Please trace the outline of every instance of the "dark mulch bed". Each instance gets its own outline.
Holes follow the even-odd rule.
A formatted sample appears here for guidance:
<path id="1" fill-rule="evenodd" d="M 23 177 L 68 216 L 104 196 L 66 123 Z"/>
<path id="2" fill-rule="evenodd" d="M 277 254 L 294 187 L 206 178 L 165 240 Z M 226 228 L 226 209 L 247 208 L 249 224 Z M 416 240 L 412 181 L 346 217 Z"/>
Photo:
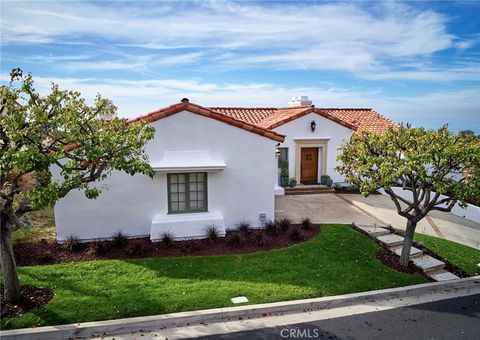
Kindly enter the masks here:
<path id="1" fill-rule="evenodd" d="M 19 266 L 52 264 L 57 263 L 82 261 L 102 259 L 124 259 L 154 257 L 167 257 L 219 255 L 250 253 L 285 247 L 312 239 L 321 230 L 317 224 L 309 229 L 301 229 L 301 241 L 290 240 L 290 230 L 300 226 L 292 226 L 288 231 L 279 231 L 277 235 L 273 235 L 263 230 L 255 229 L 246 235 L 237 231 L 228 231 L 226 237 L 220 237 L 214 242 L 207 239 L 175 241 L 168 247 L 161 242 L 151 242 L 149 238 L 129 239 L 126 246 L 117 247 L 110 241 L 99 241 L 79 244 L 75 250 L 67 250 L 64 245 L 54 242 L 45 240 L 35 243 L 21 243 L 13 245 L 16 261 Z"/>
<path id="2" fill-rule="evenodd" d="M 408 267 L 405 267 L 399 263 L 399 257 L 394 254 L 390 251 L 384 248 L 382 248 L 377 254 L 377 259 L 378 259 L 384 264 L 389 267 L 399 272 L 408 273 L 408 274 L 423 273 L 419 272 L 415 267 L 413 267 L 410 263 Z"/>
<path id="3" fill-rule="evenodd" d="M 1 306 L 0 311 L 1 311 L 0 316 L 1 319 L 19 316 L 32 309 L 42 306 L 46 304 L 52 299 L 53 295 L 53 291 L 49 289 L 45 288 L 40 288 L 27 285 L 21 286 L 21 300 L 16 303 L 9 303 L 5 302 L 4 297 L 4 288 L 3 284 L 0 288 L 0 302 Z"/>

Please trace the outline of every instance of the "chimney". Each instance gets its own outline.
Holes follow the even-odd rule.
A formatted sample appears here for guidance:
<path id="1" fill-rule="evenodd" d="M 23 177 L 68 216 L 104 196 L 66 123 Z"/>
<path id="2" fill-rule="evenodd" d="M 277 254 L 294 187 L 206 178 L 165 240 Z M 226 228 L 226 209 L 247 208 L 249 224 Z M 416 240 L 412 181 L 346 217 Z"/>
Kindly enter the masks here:
<path id="1" fill-rule="evenodd" d="M 288 102 L 288 107 L 297 107 L 308 106 L 312 105 L 312 101 L 310 100 L 308 100 L 308 96 L 299 96 L 295 97 L 291 97 L 293 98 Z"/>
<path id="2" fill-rule="evenodd" d="M 294 95 L 288 104 L 288 107 L 301 107 L 308 106 L 312 105 L 312 101 L 308 99 L 308 96 L 295 96 Z"/>

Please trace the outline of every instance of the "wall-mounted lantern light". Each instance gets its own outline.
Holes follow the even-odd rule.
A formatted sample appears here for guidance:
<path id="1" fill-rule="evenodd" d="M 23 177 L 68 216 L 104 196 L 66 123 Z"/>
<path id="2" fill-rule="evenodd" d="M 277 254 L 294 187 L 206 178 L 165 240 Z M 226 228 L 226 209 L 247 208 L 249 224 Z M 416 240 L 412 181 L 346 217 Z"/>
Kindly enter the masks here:
<path id="1" fill-rule="evenodd" d="M 279 150 L 280 143 L 277 143 L 275 146 L 275 155 L 278 157 L 280 154 L 280 148 Z"/>
<path id="2" fill-rule="evenodd" d="M 315 131 L 316 125 L 315 121 L 312 121 L 310 125 L 312 133 Z"/>

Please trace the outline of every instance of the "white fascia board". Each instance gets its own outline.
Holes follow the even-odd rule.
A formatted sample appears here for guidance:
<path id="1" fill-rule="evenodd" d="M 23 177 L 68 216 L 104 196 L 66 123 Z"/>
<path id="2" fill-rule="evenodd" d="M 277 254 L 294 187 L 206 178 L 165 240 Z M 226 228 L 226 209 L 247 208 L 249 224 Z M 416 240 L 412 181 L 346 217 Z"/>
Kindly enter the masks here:
<path id="1" fill-rule="evenodd" d="M 226 168 L 226 164 L 222 161 L 213 158 L 209 150 L 196 150 L 192 151 L 165 151 L 162 159 L 159 161 L 151 165 L 155 172 L 171 172 L 194 171 L 220 171 Z"/>

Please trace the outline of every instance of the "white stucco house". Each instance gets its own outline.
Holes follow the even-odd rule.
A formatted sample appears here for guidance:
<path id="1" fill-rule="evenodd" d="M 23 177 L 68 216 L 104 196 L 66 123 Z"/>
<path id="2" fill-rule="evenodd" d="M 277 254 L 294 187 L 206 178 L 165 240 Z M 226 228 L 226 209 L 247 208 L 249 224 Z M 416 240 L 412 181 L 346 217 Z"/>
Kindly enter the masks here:
<path id="1" fill-rule="evenodd" d="M 329 174 L 336 183 L 344 180 L 335 172 L 337 148 L 347 141 L 355 131 L 365 129 L 380 132 L 395 124 L 371 109 L 315 108 L 306 97 L 295 97 L 286 108 L 261 108 L 205 107 L 191 103 L 185 98 L 181 102 L 127 121 L 128 125 L 140 120 L 148 121 L 156 130 L 154 139 L 147 144 L 146 149 L 150 163 L 155 172 L 154 179 L 141 175 L 132 176 L 117 172 L 98 184 L 104 189 L 97 200 L 88 200 L 81 191 L 72 191 L 55 205 L 55 216 L 57 231 L 57 239 L 61 241 L 72 235 L 85 240 L 111 237 L 118 230 L 131 237 L 149 237 L 153 240 L 158 240 L 164 232 L 170 232 L 178 238 L 198 238 L 204 236 L 206 226 L 215 225 L 222 234 L 242 221 L 247 221 L 254 227 L 261 227 L 266 220 L 274 218 L 275 195 L 284 194 L 278 184 L 278 167 L 282 160 L 289 159 L 289 175 L 304 185 L 319 183 L 321 175 Z"/>

